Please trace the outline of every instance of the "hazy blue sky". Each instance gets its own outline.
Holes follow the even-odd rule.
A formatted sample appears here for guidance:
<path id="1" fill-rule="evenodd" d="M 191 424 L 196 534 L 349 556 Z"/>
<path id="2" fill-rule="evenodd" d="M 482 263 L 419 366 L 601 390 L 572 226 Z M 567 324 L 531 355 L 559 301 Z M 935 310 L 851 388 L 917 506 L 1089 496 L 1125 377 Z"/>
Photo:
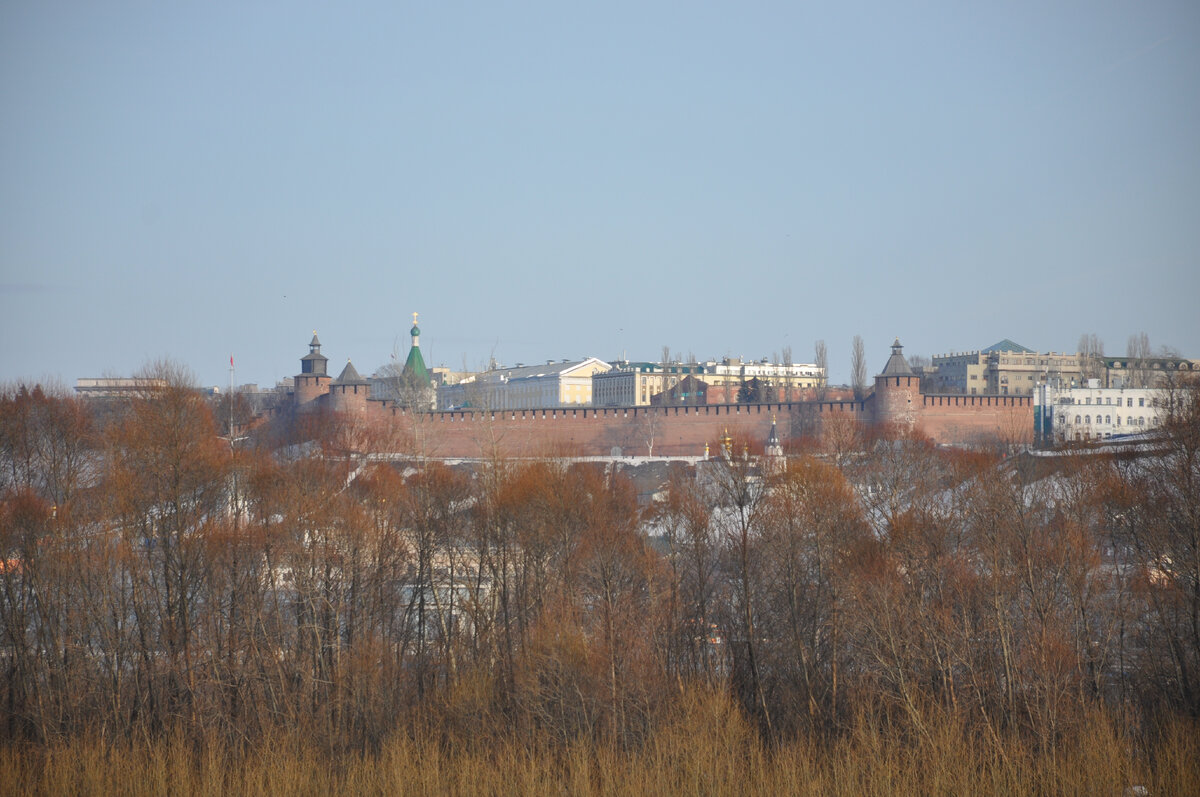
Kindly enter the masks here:
<path id="1" fill-rule="evenodd" d="M 1200 2 L 1176 2 L 594 3 L 10 2 L 0 11 L 0 379 L 126 375 L 165 355 L 191 368 L 203 384 L 226 384 L 229 354 L 236 355 L 238 381 L 268 384 L 295 373 L 316 327 L 335 375 L 349 356 L 365 374 L 406 351 L 412 310 L 420 311 L 426 361 L 458 367 L 582 356 L 657 358 L 663 345 L 701 357 L 769 357 L 790 345 L 797 361 L 810 361 L 815 338 L 828 341 L 832 381 L 848 379 L 851 336 L 863 335 L 872 374 L 884 365 L 893 336 L 920 355 L 979 348 L 1006 337 L 1041 350 L 1074 350 L 1082 332 L 1097 332 L 1112 354 L 1136 331 L 1200 358 Z"/>

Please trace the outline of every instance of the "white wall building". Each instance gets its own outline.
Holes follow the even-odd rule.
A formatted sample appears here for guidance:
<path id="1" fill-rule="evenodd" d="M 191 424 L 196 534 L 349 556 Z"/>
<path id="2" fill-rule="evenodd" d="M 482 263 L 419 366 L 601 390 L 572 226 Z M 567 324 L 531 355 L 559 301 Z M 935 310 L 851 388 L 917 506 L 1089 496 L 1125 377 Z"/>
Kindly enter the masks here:
<path id="1" fill-rule="evenodd" d="M 613 407 L 650 406 L 653 397 L 674 387 L 688 375 L 699 377 L 704 367 L 697 364 L 663 364 L 646 362 L 619 362 L 609 371 L 596 373 L 593 378 L 593 406 Z"/>
<path id="2" fill-rule="evenodd" d="M 455 384 L 439 386 L 437 393 L 437 407 L 441 410 L 461 408 L 472 408 L 484 410 L 532 409 L 591 405 L 592 400 L 592 375 L 611 369 L 609 364 L 596 358 L 574 361 L 549 361 L 544 365 L 498 368 L 472 375 Z"/>
<path id="3" fill-rule="evenodd" d="M 1120 435 L 1135 434 L 1152 430 L 1160 425 L 1165 412 L 1161 399 L 1162 390 L 1143 388 L 1099 388 L 1099 379 L 1091 379 L 1088 387 L 1057 389 L 1043 385 L 1038 388 L 1035 413 L 1039 436 L 1043 441 L 1060 443 L 1104 439 Z"/>
<path id="4" fill-rule="evenodd" d="M 714 389 L 707 396 L 710 403 L 732 403 L 738 401 L 739 389 L 756 379 L 760 387 L 771 392 L 771 401 L 787 401 L 799 398 L 805 392 L 825 385 L 825 370 L 814 364 L 772 364 L 765 358 L 759 361 L 744 361 L 740 358 L 725 358 L 720 361 L 681 363 L 620 362 L 612 370 L 595 376 L 593 390 L 593 405 L 598 406 L 648 406 L 655 403 L 655 397 L 674 388 L 689 376 Z"/>

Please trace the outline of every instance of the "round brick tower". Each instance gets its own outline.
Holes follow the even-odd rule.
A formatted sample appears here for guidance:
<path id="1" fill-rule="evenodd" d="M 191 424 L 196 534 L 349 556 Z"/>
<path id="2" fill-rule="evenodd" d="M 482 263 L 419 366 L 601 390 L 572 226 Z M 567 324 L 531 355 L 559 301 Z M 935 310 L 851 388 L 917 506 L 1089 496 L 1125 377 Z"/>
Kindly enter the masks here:
<path id="1" fill-rule="evenodd" d="M 878 426 L 907 431 L 913 428 L 922 402 L 920 391 L 920 378 L 911 368 L 902 354 L 902 345 L 897 337 L 892 346 L 892 353 L 883 371 L 875 377 L 874 408 L 873 421 Z"/>
<path id="2" fill-rule="evenodd" d="M 349 360 L 337 379 L 330 383 L 329 388 L 332 409 L 337 412 L 358 413 L 366 410 L 369 393 L 369 385 L 366 379 L 361 377 Z"/>
<path id="3" fill-rule="evenodd" d="M 329 389 L 330 378 L 327 372 L 327 358 L 320 353 L 321 345 L 314 329 L 313 337 L 310 343 L 310 352 L 301 359 L 301 372 L 294 377 L 294 398 L 297 406 L 302 407 L 328 393 Z"/>

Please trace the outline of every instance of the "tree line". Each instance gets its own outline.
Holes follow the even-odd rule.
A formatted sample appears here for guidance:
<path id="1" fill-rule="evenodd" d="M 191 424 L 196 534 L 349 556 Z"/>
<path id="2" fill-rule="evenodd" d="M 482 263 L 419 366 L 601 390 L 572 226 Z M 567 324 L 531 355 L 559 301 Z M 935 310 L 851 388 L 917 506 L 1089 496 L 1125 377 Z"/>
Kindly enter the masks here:
<path id="1" fill-rule="evenodd" d="M 336 749 L 368 750 L 416 723 L 448 733 L 636 747 L 673 710 L 699 691 L 726 693 L 763 739 L 834 738 L 865 721 L 917 740 L 953 720 L 987 745 L 1018 737 L 1047 752 L 1079 730 L 1096 710 L 1149 734 L 1160 718 L 1200 716 L 1200 388 L 1191 383 L 1175 396 L 1160 438 L 1138 454 L 1108 455 L 1089 450 L 1003 462 L 988 454 L 942 450 L 912 435 L 796 445 L 782 463 L 766 464 L 736 440 L 729 455 L 676 474 L 652 500 L 640 502 L 632 483 L 600 464 L 494 459 L 463 470 L 413 456 L 393 464 L 364 456 L 360 429 L 352 452 L 334 417 L 292 446 L 263 435 L 236 441 L 206 398 L 178 383 L 146 395 L 100 406 L 37 387 L 13 387 L 0 394 L 0 733 L 6 741 L 42 744 L 73 737 L 150 738 L 175 733 L 245 745 L 285 727 Z"/>

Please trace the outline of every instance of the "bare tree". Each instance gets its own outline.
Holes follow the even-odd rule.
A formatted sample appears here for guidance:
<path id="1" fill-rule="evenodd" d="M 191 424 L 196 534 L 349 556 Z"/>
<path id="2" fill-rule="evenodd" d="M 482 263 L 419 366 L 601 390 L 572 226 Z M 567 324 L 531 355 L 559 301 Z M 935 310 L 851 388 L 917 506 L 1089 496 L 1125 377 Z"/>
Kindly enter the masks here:
<path id="1" fill-rule="evenodd" d="M 715 505 L 721 508 L 717 525 L 723 544 L 730 589 L 726 607 L 729 636 L 735 648 L 735 687 L 748 711 L 757 716 L 767 734 L 772 734 L 771 712 L 764 688 L 758 658 L 760 639 L 756 626 L 759 612 L 758 599 L 764 587 L 759 559 L 756 552 L 765 510 L 766 485 L 756 472 L 749 457 L 737 454 L 737 450 L 747 451 L 747 441 L 728 440 L 729 446 L 725 457 L 716 461 L 715 467 L 710 471 L 712 496 Z"/>
<path id="2" fill-rule="evenodd" d="M 1126 356 L 1127 378 L 1128 382 L 1127 387 L 1144 388 L 1149 386 L 1150 378 L 1150 370 L 1147 362 L 1152 353 L 1148 336 L 1144 331 L 1136 335 L 1131 335 L 1128 340 Z"/>
<path id="3" fill-rule="evenodd" d="M 806 722 L 812 726 L 836 724 L 843 601 L 843 585 L 851 552 L 868 541 L 868 531 L 861 507 L 840 469 L 810 457 L 789 462 L 785 471 L 776 475 L 767 497 L 759 559 L 765 573 L 760 637 L 764 640 L 761 653 L 772 683 L 768 691 L 789 709 L 778 716 L 781 723 Z"/>
<path id="4" fill-rule="evenodd" d="M 915 370 L 919 368 L 927 368 L 931 366 L 932 362 L 930 357 L 926 355 L 913 354 L 906 357 L 907 360 L 910 366 Z"/>
<path id="5" fill-rule="evenodd" d="M 792 390 L 792 380 L 790 374 L 786 374 L 783 378 L 783 400 L 790 403 L 793 399 Z M 792 364 L 792 350 L 790 345 L 785 345 L 782 350 L 782 357 L 775 362 L 780 362 L 785 368 L 789 368 Z"/>
<path id="6" fill-rule="evenodd" d="M 662 411 L 657 406 L 634 408 L 636 420 L 634 425 L 635 435 L 639 443 L 645 444 L 647 457 L 653 457 L 653 449 L 657 438 L 661 436 L 663 430 L 664 420 L 661 415 Z M 665 396 L 667 391 L 663 391 Z"/>
<path id="7" fill-rule="evenodd" d="M 1099 378 L 1102 366 L 1101 359 L 1104 355 L 1104 345 L 1102 340 L 1094 333 L 1082 335 L 1079 342 L 1078 358 L 1082 377 L 1086 379 Z"/>
<path id="8" fill-rule="evenodd" d="M 864 398 L 866 391 L 866 360 L 863 340 L 860 335 L 854 335 L 852 349 L 852 360 L 851 364 L 852 386 L 855 399 L 860 400 Z"/>
<path id="9" fill-rule="evenodd" d="M 693 674 L 706 678 L 712 678 L 717 672 L 717 646 L 713 644 L 716 626 L 715 613 L 719 599 L 720 542 L 712 521 L 712 507 L 698 482 L 680 472 L 674 472 L 669 483 L 666 501 L 656 507 L 656 515 L 668 547 L 667 562 L 670 572 L 670 583 L 668 612 L 674 619 L 667 645 L 667 668 L 681 675 Z"/>
<path id="10" fill-rule="evenodd" d="M 1165 411 L 1159 432 L 1170 453 L 1131 473 L 1131 494 L 1136 496 L 1129 537 L 1146 597 L 1147 630 L 1151 636 L 1147 686 L 1194 715 L 1200 714 L 1200 533 L 1200 378 L 1181 379 L 1162 389 L 1156 401 Z"/>
<path id="11" fill-rule="evenodd" d="M 822 338 L 815 342 L 814 353 L 814 361 L 820 371 L 819 380 L 816 389 L 816 396 L 818 400 L 824 400 L 827 394 L 828 376 L 828 358 L 826 344 Z"/>
<path id="12" fill-rule="evenodd" d="M 427 375 L 416 374 L 406 369 L 406 360 L 398 345 L 395 344 L 388 363 L 377 370 L 375 377 L 382 385 L 382 398 L 392 401 L 409 412 L 423 412 L 433 408 L 435 404 L 436 386 L 432 384 Z M 463 370 L 467 370 L 464 357 Z"/>

